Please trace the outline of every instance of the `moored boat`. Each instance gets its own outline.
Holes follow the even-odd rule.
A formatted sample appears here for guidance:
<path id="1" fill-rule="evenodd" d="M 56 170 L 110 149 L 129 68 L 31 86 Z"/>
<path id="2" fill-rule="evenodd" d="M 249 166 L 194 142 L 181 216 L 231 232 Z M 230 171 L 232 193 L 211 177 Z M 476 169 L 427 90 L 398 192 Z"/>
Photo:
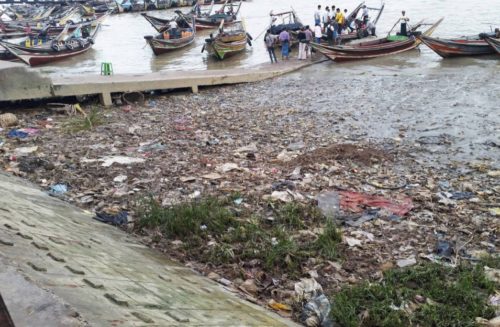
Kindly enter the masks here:
<path id="1" fill-rule="evenodd" d="M 341 61 L 367 59 L 381 57 L 399 53 L 414 49 L 421 43 L 413 34 L 418 34 L 415 26 L 409 36 L 397 35 L 388 35 L 387 37 L 359 43 L 355 45 L 350 45 L 328 46 L 317 44 L 311 44 L 313 48 L 314 48 L 328 58 L 335 61 Z M 424 35 L 431 35 L 444 18 L 441 18 L 422 34 Z M 418 24 L 420 27 L 422 24 Z"/>
<path id="2" fill-rule="evenodd" d="M 73 38 L 63 42 L 51 45 L 50 47 L 36 48 L 37 47 L 29 48 L 0 41 L 0 45 L 2 46 L 21 61 L 31 66 L 36 66 L 61 60 L 81 54 L 89 50 L 94 43 L 94 40 L 101 25 L 98 25 L 90 36 L 85 38 Z"/>
<path id="3" fill-rule="evenodd" d="M 358 14 L 361 10 L 363 8 L 364 2 L 363 2 L 357 6 L 346 19 L 350 23 L 355 25 L 353 31 L 349 32 L 350 33 L 340 35 L 340 39 L 342 43 L 345 43 L 357 39 L 361 39 L 370 35 L 370 32 L 368 31 L 367 22 L 362 21 L 361 19 L 357 19 Z M 385 7 L 385 3 L 382 3 L 380 8 L 369 8 L 369 10 L 377 12 L 377 14 L 373 20 L 371 20 L 371 23 L 375 28 L 383 12 Z"/>
<path id="4" fill-rule="evenodd" d="M 246 31 L 242 23 L 243 22 L 236 22 L 228 28 L 224 27 L 224 21 L 222 21 L 219 30 L 218 34 L 214 36 L 212 35 L 204 41 L 206 42 L 201 51 L 207 51 L 211 55 L 221 60 L 227 57 L 245 51 L 247 43 L 251 46 L 251 38 Z"/>
<path id="5" fill-rule="evenodd" d="M 221 8 L 213 13 L 212 11 L 213 7 L 212 5 L 210 11 L 205 13 L 195 12 L 196 26 L 202 29 L 212 29 L 217 27 L 223 22 L 224 26 L 228 26 L 233 24 L 237 22 L 237 17 L 242 5 L 242 1 L 226 0 Z"/>
<path id="6" fill-rule="evenodd" d="M 296 45 L 298 43 L 297 36 L 298 32 L 304 25 L 294 10 L 293 9 L 289 11 L 280 12 L 276 13 L 270 12 L 271 21 L 270 28 L 271 34 L 277 38 L 282 31 L 285 30 L 290 31 L 290 46 Z"/>
<path id="7" fill-rule="evenodd" d="M 175 11 L 178 17 L 169 21 L 176 21 L 177 28 L 170 28 L 169 25 L 165 25 L 162 29 L 159 30 L 160 34 L 153 36 L 146 36 L 144 37 L 149 45 L 152 49 L 155 55 L 159 55 L 165 53 L 185 47 L 193 43 L 196 35 L 195 25 L 195 21 L 194 17 L 187 17 L 179 11 Z"/>
<path id="8" fill-rule="evenodd" d="M 423 35 L 418 37 L 423 43 L 439 55 L 444 58 L 467 56 L 474 56 L 494 54 L 495 50 L 484 40 L 483 40 L 478 37 L 474 37 L 455 39 L 447 39 L 435 38 Z"/>
<path id="9" fill-rule="evenodd" d="M 484 38 L 485 41 L 499 54 L 500 54 L 500 38 L 494 38 L 486 35 Z"/>

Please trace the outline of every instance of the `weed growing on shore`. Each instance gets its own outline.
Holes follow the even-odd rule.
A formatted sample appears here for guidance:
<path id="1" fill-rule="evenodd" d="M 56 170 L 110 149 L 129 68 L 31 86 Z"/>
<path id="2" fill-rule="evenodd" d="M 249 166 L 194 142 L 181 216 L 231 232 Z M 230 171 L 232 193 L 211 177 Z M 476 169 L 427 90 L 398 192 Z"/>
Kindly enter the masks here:
<path id="1" fill-rule="evenodd" d="M 158 229 L 166 239 L 182 241 L 185 254 L 190 258 L 217 265 L 236 263 L 243 261 L 257 260 L 262 267 L 270 272 L 284 272 L 297 277 L 301 274 L 301 266 L 311 257 L 320 257 L 330 260 L 337 259 L 337 246 L 341 241 L 341 235 L 334 224 L 323 217 L 318 209 L 311 205 L 270 203 L 269 208 L 274 219 L 267 219 L 257 214 L 232 208 L 233 199 L 223 199 L 208 198 L 164 208 L 156 201 L 150 198 L 143 201 L 139 211 L 139 218 L 136 226 L 139 230 L 148 229 Z M 323 230 L 319 234 L 306 233 L 307 237 L 302 237 L 301 231 L 309 229 Z"/>
<path id="2" fill-rule="evenodd" d="M 475 317 L 481 317 L 488 319 L 494 317 L 495 311 L 487 302 L 488 296 L 494 292 L 496 285 L 487 279 L 482 265 L 473 266 L 469 265 L 463 265 L 456 268 L 451 268 L 436 264 L 430 263 L 405 269 L 395 270 L 386 272 L 382 283 L 371 284 L 367 283 L 352 287 L 348 287 L 333 296 L 331 316 L 339 325 L 348 327 L 369 326 L 476 326 Z"/>
<path id="3" fill-rule="evenodd" d="M 103 124 L 104 121 L 103 116 L 98 107 L 92 107 L 89 113 L 84 116 L 76 116 L 67 121 L 64 127 L 67 132 L 72 133 L 94 129 L 97 126 Z"/>
<path id="4" fill-rule="evenodd" d="M 219 235 L 227 231 L 229 227 L 238 227 L 238 222 L 227 208 L 223 207 L 220 201 L 215 198 L 208 198 L 193 202 L 180 204 L 170 207 L 165 208 L 151 198 L 144 201 L 141 206 L 138 226 L 150 228 L 158 227 L 166 238 L 171 239 L 180 239 L 187 240 L 195 236 L 204 237 L 211 234 Z"/>

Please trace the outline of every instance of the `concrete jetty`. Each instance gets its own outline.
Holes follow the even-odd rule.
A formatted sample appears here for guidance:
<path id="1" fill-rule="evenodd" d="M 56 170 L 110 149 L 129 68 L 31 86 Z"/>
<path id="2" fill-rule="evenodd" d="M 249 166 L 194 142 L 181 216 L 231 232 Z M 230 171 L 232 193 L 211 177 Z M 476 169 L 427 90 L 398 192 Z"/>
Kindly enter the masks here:
<path id="1" fill-rule="evenodd" d="M 127 74 L 106 76 L 96 75 L 82 75 L 49 78 L 41 76 L 37 71 L 27 69 L 23 64 L 0 61 L 0 101 L 9 101 L 72 96 L 93 95 L 99 95 L 101 102 L 104 106 L 112 105 L 111 93 L 119 93 L 136 91 L 167 90 L 183 89 L 188 88 L 196 93 L 200 87 L 255 82 L 275 77 L 295 71 L 315 63 L 321 62 L 323 60 L 307 61 L 290 60 L 276 64 L 264 64 L 246 69 L 236 69 L 193 71 L 174 71 L 145 74 Z"/>
<path id="2" fill-rule="evenodd" d="M 90 214 L 48 195 L 22 180 L 0 173 L 0 293 L 11 316 L 15 326 L 242 326 L 296 326 L 296 324 L 258 306 L 242 300 L 221 285 L 199 275 L 187 268 L 168 260 L 162 255 L 144 246 L 134 237 L 116 228 L 93 220 Z"/>

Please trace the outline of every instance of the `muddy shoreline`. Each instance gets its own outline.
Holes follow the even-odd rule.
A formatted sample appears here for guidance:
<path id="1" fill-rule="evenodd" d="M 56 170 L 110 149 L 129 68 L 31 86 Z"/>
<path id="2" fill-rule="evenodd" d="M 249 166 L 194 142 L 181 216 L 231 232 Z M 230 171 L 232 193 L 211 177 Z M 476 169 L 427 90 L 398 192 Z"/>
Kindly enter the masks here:
<path id="1" fill-rule="evenodd" d="M 457 71 L 424 72 L 416 75 L 406 70 L 401 73 L 349 71 L 349 65 L 330 71 L 327 64 L 321 64 L 286 76 L 258 83 L 202 90 L 198 95 L 187 94 L 147 97 L 144 105 L 125 105 L 106 110 L 98 108 L 99 121 L 89 130 L 75 131 L 81 118 L 77 111 L 70 116 L 41 109 L 14 111 L 19 119 L 18 128 L 33 128 L 26 138 L 8 138 L 9 127 L 1 131 L 1 165 L 5 171 L 24 177 L 47 190 L 58 184 L 65 184 L 69 190 L 57 195 L 65 200 L 90 211 L 126 210 L 132 222 L 127 228 L 133 232 L 139 200 L 151 195 L 164 206 L 188 202 L 209 196 L 232 197 L 237 194 L 245 211 L 267 215 L 269 203 L 298 203 L 315 206 L 317 196 L 323 192 L 346 191 L 392 199 L 403 197 L 411 199 L 411 211 L 398 216 L 383 209 L 365 222 L 353 225 L 339 219 L 344 241 L 338 246 L 342 254 L 337 261 L 311 260 L 301 264 L 299 276 L 316 276 L 327 293 L 331 294 L 345 285 L 380 279 L 384 271 L 405 262 L 438 261 L 436 246 L 440 240 L 451 243 L 456 252 L 445 259 L 454 264 L 458 260 L 474 260 L 485 254 L 498 253 L 499 154 L 498 113 L 499 93 L 490 91 L 500 82 L 498 74 L 468 75 L 466 79 Z M 259 286 L 258 271 L 263 271 L 257 263 L 250 267 L 243 262 L 215 265 L 198 261 L 196 257 L 180 249 L 182 242 L 160 238 L 153 230 L 150 235 L 142 230 L 143 241 L 205 274 L 226 278 L 237 288 L 248 279 L 257 280 L 257 292 L 245 295 L 251 300 L 265 305 L 270 298 L 286 304 L 298 276 L 291 279 L 280 270 L 264 272 L 277 281 L 272 288 Z M 341 207 L 343 217 L 356 220 L 368 213 L 369 205 L 354 213 Z M 92 107 L 83 106 L 89 115 Z"/>

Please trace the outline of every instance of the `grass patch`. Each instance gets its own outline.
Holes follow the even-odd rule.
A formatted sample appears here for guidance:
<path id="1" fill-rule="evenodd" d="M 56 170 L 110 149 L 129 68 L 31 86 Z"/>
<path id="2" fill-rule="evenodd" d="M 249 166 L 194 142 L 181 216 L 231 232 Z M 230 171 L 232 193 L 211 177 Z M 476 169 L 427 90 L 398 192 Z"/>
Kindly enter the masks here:
<path id="1" fill-rule="evenodd" d="M 86 116 L 81 116 L 77 113 L 78 116 L 72 118 L 64 124 L 64 128 L 67 132 L 74 133 L 82 131 L 91 130 L 100 125 L 104 124 L 104 119 L 101 111 L 96 107 L 92 107 L 90 112 L 86 113 Z"/>
<path id="2" fill-rule="evenodd" d="M 329 260 L 332 260 L 338 257 L 337 249 L 337 245 L 342 241 L 342 235 L 340 231 L 336 227 L 331 218 L 327 218 L 327 222 L 324 228 L 323 233 L 321 233 L 316 241 L 312 245 L 312 249 L 316 251 L 320 256 L 324 257 Z"/>
<path id="3" fill-rule="evenodd" d="M 386 272 L 383 283 L 370 284 L 366 283 L 357 286 L 345 288 L 333 296 L 331 318 L 340 325 L 348 327 L 369 326 L 379 326 L 383 327 L 396 326 L 476 326 L 475 317 L 490 319 L 494 317 L 494 309 L 487 304 L 488 295 L 494 293 L 496 285 L 485 277 L 483 265 L 472 266 L 464 265 L 454 268 L 445 267 L 441 265 L 429 263 L 405 269 L 394 270 Z M 424 297 L 425 303 L 419 303 L 415 300 L 417 296 Z"/>
<path id="4" fill-rule="evenodd" d="M 161 231 L 164 238 L 183 241 L 185 254 L 192 259 L 217 265 L 237 263 L 256 259 L 267 272 L 285 273 L 298 277 L 302 272 L 301 268 L 310 256 L 330 260 L 337 258 L 337 245 L 341 240 L 341 235 L 333 223 L 325 223 L 325 219 L 315 207 L 297 204 L 271 204 L 268 208 L 275 219 L 270 220 L 251 212 L 234 208 L 233 197 L 221 199 L 209 198 L 164 208 L 154 199 L 145 199 L 139 207 L 136 228 L 140 230 L 153 228 Z M 300 230 L 324 227 L 319 235 L 307 234 L 305 238 L 301 236 Z"/>
<path id="5" fill-rule="evenodd" d="M 171 207 L 163 208 L 156 200 L 149 198 L 140 205 L 138 225 L 139 228 L 159 228 L 165 237 L 169 239 L 174 239 L 189 240 L 196 236 L 204 238 L 211 234 L 221 234 L 227 231 L 229 227 L 238 227 L 238 222 L 227 208 L 225 208 L 219 200 L 215 198 L 208 198 L 193 202 L 180 204 Z"/>

